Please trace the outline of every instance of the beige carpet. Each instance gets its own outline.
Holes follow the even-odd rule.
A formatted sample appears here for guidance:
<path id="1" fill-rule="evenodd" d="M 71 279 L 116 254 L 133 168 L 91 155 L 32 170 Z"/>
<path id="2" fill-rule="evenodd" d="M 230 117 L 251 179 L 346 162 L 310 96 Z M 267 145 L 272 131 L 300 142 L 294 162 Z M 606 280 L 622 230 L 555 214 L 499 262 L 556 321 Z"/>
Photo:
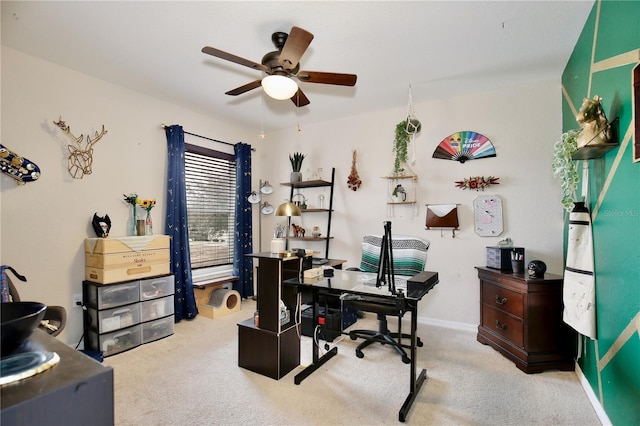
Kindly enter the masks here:
<path id="1" fill-rule="evenodd" d="M 278 381 L 237 367 L 237 322 L 250 317 L 255 309 L 255 301 L 243 301 L 241 311 L 213 320 L 200 316 L 194 320 L 177 323 L 175 335 L 105 359 L 105 363 L 115 369 L 115 425 L 334 425 L 338 424 L 361 425 L 398 424 L 398 412 L 409 391 L 409 369 L 391 349 L 379 345 L 370 346 L 361 360 L 353 353 L 356 343 L 346 338 L 337 343 L 339 354 L 300 384 L 295 386 L 293 376 L 300 370 L 296 369 Z M 418 350 L 417 367 L 427 369 L 428 378 L 407 417 L 408 425 L 601 425 L 574 372 L 554 371 L 531 375 L 524 374 L 496 351 L 477 342 L 474 333 L 419 324 L 418 331 L 425 345 Z M 302 365 L 311 359 L 311 338 L 302 337 Z M 358 320 L 357 327 L 375 326 L 374 317 Z"/>

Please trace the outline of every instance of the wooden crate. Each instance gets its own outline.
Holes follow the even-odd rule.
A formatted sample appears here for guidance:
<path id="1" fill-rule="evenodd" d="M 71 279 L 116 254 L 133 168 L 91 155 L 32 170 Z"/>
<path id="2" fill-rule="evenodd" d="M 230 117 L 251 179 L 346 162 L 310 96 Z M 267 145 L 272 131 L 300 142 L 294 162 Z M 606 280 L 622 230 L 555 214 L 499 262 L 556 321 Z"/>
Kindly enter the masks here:
<path id="1" fill-rule="evenodd" d="M 85 253 L 104 254 L 137 251 L 161 249 L 170 249 L 170 237 L 166 235 L 152 235 L 150 236 L 132 236 L 108 238 L 89 238 L 85 239 Z"/>
<path id="2" fill-rule="evenodd" d="M 105 284 L 119 283 L 120 282 L 170 274 L 170 266 L 168 262 L 163 264 L 158 264 L 146 265 L 142 267 L 133 266 L 128 268 L 112 269 L 103 269 L 99 268 L 85 267 L 85 279 L 96 283 Z"/>
<path id="3" fill-rule="evenodd" d="M 91 238 L 85 240 L 85 279 L 91 281 L 103 284 L 107 284 L 156 276 L 170 274 L 170 254 L 169 249 L 170 241 L 168 236 L 162 235 L 155 236 L 144 236 L 138 237 L 134 236 L 102 239 L 103 238 Z"/>

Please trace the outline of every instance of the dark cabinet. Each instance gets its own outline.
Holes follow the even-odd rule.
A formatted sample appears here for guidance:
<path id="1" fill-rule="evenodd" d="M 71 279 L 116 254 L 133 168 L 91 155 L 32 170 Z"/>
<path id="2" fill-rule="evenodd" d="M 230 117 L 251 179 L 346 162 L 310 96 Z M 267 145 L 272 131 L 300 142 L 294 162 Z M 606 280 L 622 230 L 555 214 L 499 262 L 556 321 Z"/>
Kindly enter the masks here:
<path id="1" fill-rule="evenodd" d="M 574 370 L 577 337 L 575 333 L 562 319 L 563 304 L 562 299 L 563 277 L 547 273 L 544 279 L 529 278 L 525 273 L 515 274 L 483 267 L 477 267 L 480 283 L 480 323 L 478 327 L 477 340 L 481 343 L 489 345 L 514 362 L 518 368 L 527 373 L 536 373 L 551 369 L 570 371 Z"/>
<path id="2" fill-rule="evenodd" d="M 294 286 L 282 286 L 282 281 L 296 276 L 301 269 L 308 269 L 311 265 L 311 258 L 283 257 L 269 253 L 257 253 L 248 255 L 258 260 L 257 275 L 257 319 L 251 318 L 238 323 L 238 362 L 239 366 L 274 379 L 280 379 L 300 364 L 300 327 L 295 317 L 295 311 L 298 304 L 298 295 Z"/>

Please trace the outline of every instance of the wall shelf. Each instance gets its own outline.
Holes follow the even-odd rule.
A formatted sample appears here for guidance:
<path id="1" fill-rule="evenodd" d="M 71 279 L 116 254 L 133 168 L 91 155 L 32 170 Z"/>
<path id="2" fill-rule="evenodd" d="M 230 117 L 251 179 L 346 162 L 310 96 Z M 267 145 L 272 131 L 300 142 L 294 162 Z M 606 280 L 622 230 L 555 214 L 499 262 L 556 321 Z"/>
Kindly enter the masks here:
<path id="1" fill-rule="evenodd" d="M 327 213 L 331 210 L 327 209 L 313 208 L 308 208 L 306 209 L 301 209 L 301 213 Z"/>
<path id="2" fill-rule="evenodd" d="M 298 237 L 290 236 L 289 239 L 291 240 L 295 240 L 314 241 L 324 241 L 329 239 L 333 239 L 335 237 Z"/>
<path id="3" fill-rule="evenodd" d="M 327 181 L 323 180 L 306 180 L 308 181 L 291 182 L 281 183 L 282 186 L 289 186 L 295 188 L 308 188 L 328 186 L 332 186 L 332 182 Z"/>
<path id="4" fill-rule="evenodd" d="M 608 143 L 604 144 L 600 144 L 586 145 L 583 147 L 578 149 L 572 156 L 572 160 L 584 160 L 595 159 L 601 157 L 608 152 L 612 150 L 620 144 L 617 143 Z"/>
<path id="5" fill-rule="evenodd" d="M 311 180 L 295 182 L 289 182 L 281 183 L 282 186 L 286 186 L 291 188 L 290 193 L 290 200 L 292 200 L 296 189 L 315 188 L 330 187 L 330 192 L 328 200 L 329 204 L 328 208 L 311 208 L 301 209 L 301 214 L 316 213 L 322 213 L 327 215 L 327 223 L 325 236 L 316 237 L 310 236 L 300 237 L 290 236 L 289 241 L 308 241 L 310 242 L 325 241 L 325 248 L 324 257 L 329 259 L 329 250 L 330 240 L 334 238 L 331 235 L 331 225 L 333 210 L 333 200 L 335 176 L 335 168 L 331 168 L 331 181 L 321 180 Z M 309 230 L 305 230 L 310 234 L 312 232 L 310 228 Z"/>
<path id="6" fill-rule="evenodd" d="M 387 202 L 386 202 L 388 209 L 388 215 L 393 218 L 394 214 L 394 206 L 415 206 L 417 202 L 417 197 L 416 186 L 418 179 L 417 175 L 412 174 L 410 175 L 405 175 L 383 176 L 382 178 L 387 180 L 388 184 Z M 392 195 L 393 192 L 397 185 L 402 184 L 402 181 L 406 181 L 411 180 L 411 185 L 403 186 L 405 190 L 406 198 L 404 201 L 400 201 Z"/>
<path id="7" fill-rule="evenodd" d="M 585 145 L 578 149 L 572 155 L 572 160 L 586 160 L 599 158 L 620 145 L 616 142 L 600 143 L 590 143 L 605 129 L 603 129 L 590 141 Z M 617 137 L 617 129 L 613 125 L 618 123 L 619 119 L 617 116 L 615 119 L 608 123 L 606 127 L 611 127 L 611 138 L 615 140 Z"/>

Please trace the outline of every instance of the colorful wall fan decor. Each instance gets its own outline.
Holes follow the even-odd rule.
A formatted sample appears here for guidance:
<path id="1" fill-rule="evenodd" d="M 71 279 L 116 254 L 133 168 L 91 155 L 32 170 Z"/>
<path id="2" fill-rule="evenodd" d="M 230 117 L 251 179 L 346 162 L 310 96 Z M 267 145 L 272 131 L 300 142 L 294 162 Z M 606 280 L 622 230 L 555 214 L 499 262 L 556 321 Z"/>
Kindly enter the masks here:
<path id="1" fill-rule="evenodd" d="M 440 159 L 453 160 L 463 163 L 468 160 L 490 157 L 495 157 L 496 153 L 495 149 L 489 139 L 482 134 L 470 131 L 461 131 L 452 134 L 441 141 L 435 150 L 432 157 Z"/>

